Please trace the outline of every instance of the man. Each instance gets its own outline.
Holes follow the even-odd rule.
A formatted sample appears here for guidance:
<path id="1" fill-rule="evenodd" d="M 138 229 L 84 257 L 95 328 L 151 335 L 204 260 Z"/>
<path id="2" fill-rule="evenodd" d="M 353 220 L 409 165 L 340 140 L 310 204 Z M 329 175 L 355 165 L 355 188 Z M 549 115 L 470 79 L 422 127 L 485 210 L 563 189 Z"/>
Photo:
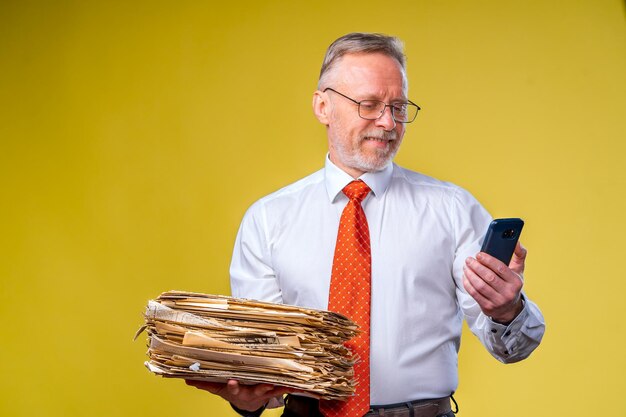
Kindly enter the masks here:
<path id="1" fill-rule="evenodd" d="M 399 148 L 408 123 L 412 122 L 420 108 L 409 100 L 404 54 L 399 39 L 378 34 L 352 33 L 337 39 L 328 49 L 313 98 L 314 115 L 327 129 L 329 153 L 321 170 L 254 203 L 244 217 L 236 241 L 231 267 L 231 288 L 234 296 L 343 312 L 334 301 L 343 284 L 352 278 L 339 274 L 339 269 L 360 274 L 352 291 L 368 288 L 361 301 L 348 302 L 347 309 L 366 307 L 364 314 L 351 310 L 367 333 L 367 342 L 351 348 L 359 352 L 364 369 L 354 369 L 359 382 L 355 398 L 344 404 L 321 402 L 292 393 L 287 396 L 285 416 L 355 416 L 372 415 L 413 416 L 450 416 L 450 396 L 458 386 L 457 359 L 463 317 L 491 354 L 504 363 L 525 359 L 538 345 L 544 333 L 544 320 L 538 308 L 522 294 L 522 280 L 526 251 L 519 243 L 509 266 L 484 253 L 479 253 L 481 240 L 492 218 L 470 194 L 454 185 L 401 168 L 391 162 Z M 259 415 L 270 400 L 293 390 L 263 384 L 249 387 L 230 380 L 228 384 L 187 383 L 224 397 L 241 415 Z M 355 265 L 338 268 L 339 263 L 353 259 L 338 258 L 345 236 L 342 227 L 356 227 L 364 243 L 363 262 L 355 254 Z M 349 205 L 361 226 L 342 226 Z M 357 200 L 348 188 L 360 187 L 364 190 Z"/>

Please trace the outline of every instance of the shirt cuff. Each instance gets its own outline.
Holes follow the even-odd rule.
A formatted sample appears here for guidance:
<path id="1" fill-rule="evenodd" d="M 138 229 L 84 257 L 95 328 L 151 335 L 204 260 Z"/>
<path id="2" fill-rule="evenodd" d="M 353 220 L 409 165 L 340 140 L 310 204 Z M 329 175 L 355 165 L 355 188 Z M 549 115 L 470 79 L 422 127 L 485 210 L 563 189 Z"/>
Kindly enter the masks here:
<path id="1" fill-rule="evenodd" d="M 241 415 L 241 416 L 248 417 L 258 417 L 262 414 L 266 407 L 265 405 L 260 408 L 257 410 L 252 412 L 239 409 L 236 407 L 231 403 L 230 404 L 234 411 Z"/>

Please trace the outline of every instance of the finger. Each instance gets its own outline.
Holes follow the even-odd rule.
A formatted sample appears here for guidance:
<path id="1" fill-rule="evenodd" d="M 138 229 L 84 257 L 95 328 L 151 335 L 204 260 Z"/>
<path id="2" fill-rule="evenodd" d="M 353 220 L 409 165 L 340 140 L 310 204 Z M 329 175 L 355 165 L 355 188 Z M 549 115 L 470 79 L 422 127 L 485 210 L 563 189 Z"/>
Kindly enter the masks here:
<path id="1" fill-rule="evenodd" d="M 472 296 L 485 314 L 491 317 L 496 315 L 506 301 L 503 295 L 497 292 L 483 281 L 470 270 L 466 269 L 463 280 L 464 287 L 470 296 Z"/>
<path id="2" fill-rule="evenodd" d="M 241 389 L 241 387 L 237 380 L 230 379 L 227 383 L 226 387 L 229 394 L 236 396 L 240 393 Z"/>
<path id="3" fill-rule="evenodd" d="M 474 299 L 480 307 L 485 314 L 490 315 L 496 309 L 496 305 L 490 298 L 485 296 L 473 286 L 471 278 L 466 275 L 464 277 L 463 284 L 466 290 Z"/>
<path id="4" fill-rule="evenodd" d="M 497 302 L 500 296 L 498 289 L 502 286 L 502 280 L 490 270 L 482 265 L 474 259 L 468 259 L 468 263 L 464 269 L 464 276 L 471 288 L 472 289 L 467 291 L 478 301 L 477 297 L 479 296 L 487 301 L 491 300 Z"/>
<path id="5" fill-rule="evenodd" d="M 254 395 L 259 397 L 264 396 L 269 393 L 271 393 L 271 391 L 275 389 L 275 386 L 270 384 L 259 384 L 255 386 L 254 385 L 253 391 Z"/>
<path id="6" fill-rule="evenodd" d="M 485 278 L 491 285 L 492 281 L 496 286 L 499 286 L 499 280 L 494 278 L 500 278 L 506 282 L 514 282 L 519 280 L 519 276 L 506 265 L 496 258 L 483 252 L 479 252 L 476 257 L 477 263 L 472 263 L 470 266 L 481 276 Z"/>
<path id="7" fill-rule="evenodd" d="M 515 249 L 514 254 L 515 255 L 520 259 L 525 259 L 525 258 L 527 254 L 527 249 L 522 245 L 521 241 L 518 241 Z"/>
<path id="8" fill-rule="evenodd" d="M 490 266 L 491 262 L 483 263 L 483 261 L 479 261 L 482 253 L 478 253 L 476 259 L 471 257 L 467 258 L 465 267 L 474 274 L 469 277 L 475 277 L 482 281 L 491 288 L 498 290 L 503 286 L 503 280 Z M 479 283 L 474 285 L 478 290 L 482 289 L 482 285 Z M 494 258 L 492 258 L 495 262 L 500 262 Z M 487 256 L 491 258 L 490 256 L 485 254 Z"/>
<path id="9" fill-rule="evenodd" d="M 477 255 L 477 260 L 469 259 L 468 265 L 479 278 L 483 280 L 498 293 L 499 297 L 496 297 L 486 291 L 482 291 L 482 294 L 496 302 L 507 302 L 518 297 L 523 285 L 523 282 L 520 276 L 495 258 L 482 252 Z M 481 284 L 473 283 L 478 290 L 482 290 Z"/>
<path id="10" fill-rule="evenodd" d="M 268 399 L 274 397 L 281 397 L 286 394 L 297 392 L 298 390 L 292 388 L 284 387 L 277 387 L 272 390 L 267 392 L 265 395 L 266 395 Z"/>
<path id="11" fill-rule="evenodd" d="M 492 308 L 507 302 L 511 298 L 515 297 L 515 294 L 521 290 L 521 280 L 512 271 L 507 272 L 513 276 L 508 279 L 503 278 L 491 269 L 475 259 L 469 259 L 465 274 L 473 289 L 483 297 L 487 303 L 486 308 Z M 501 262 L 494 260 L 500 263 L 499 267 L 507 269 Z"/>
<path id="12" fill-rule="evenodd" d="M 212 394 L 216 394 L 225 388 L 227 384 L 221 383 L 216 383 L 203 381 L 189 380 L 185 380 L 186 384 L 193 387 L 211 392 Z"/>
<path id="13" fill-rule="evenodd" d="M 484 296 L 473 286 L 471 280 L 466 273 L 465 273 L 463 277 L 463 285 L 468 294 L 477 301 L 478 304 L 482 306 L 485 302 L 486 300 Z"/>
<path id="14" fill-rule="evenodd" d="M 518 241 L 511 261 L 509 266 L 516 274 L 522 275 L 524 271 L 525 264 L 525 260 L 527 255 L 527 251 L 525 247 Z"/>

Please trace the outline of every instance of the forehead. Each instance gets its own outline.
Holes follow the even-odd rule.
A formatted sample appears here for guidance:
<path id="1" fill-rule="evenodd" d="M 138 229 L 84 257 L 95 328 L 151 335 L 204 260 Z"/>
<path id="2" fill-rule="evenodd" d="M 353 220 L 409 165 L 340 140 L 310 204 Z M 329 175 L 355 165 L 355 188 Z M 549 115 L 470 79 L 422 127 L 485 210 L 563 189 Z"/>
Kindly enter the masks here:
<path id="1" fill-rule="evenodd" d="M 377 96 L 391 96 L 395 97 L 404 96 L 406 91 L 405 74 L 399 62 L 390 56 L 380 53 L 362 53 L 358 54 L 348 54 L 342 57 L 335 69 L 335 82 L 338 87 L 349 89 L 351 93 L 363 94 Z"/>

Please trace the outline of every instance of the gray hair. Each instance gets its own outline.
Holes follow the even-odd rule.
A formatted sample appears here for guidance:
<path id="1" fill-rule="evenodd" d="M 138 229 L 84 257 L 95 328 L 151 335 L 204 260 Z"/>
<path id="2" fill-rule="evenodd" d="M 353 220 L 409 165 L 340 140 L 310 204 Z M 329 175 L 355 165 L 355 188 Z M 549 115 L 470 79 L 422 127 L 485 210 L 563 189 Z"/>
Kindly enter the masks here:
<path id="1" fill-rule="evenodd" d="M 342 57 L 347 54 L 370 53 L 382 53 L 394 59 L 401 65 L 402 69 L 404 83 L 404 87 L 408 89 L 406 73 L 406 57 L 403 50 L 403 43 L 399 38 L 378 33 L 349 33 L 335 40 L 329 47 L 326 52 L 320 72 L 318 84 L 320 90 L 325 83 L 328 75 Z"/>

